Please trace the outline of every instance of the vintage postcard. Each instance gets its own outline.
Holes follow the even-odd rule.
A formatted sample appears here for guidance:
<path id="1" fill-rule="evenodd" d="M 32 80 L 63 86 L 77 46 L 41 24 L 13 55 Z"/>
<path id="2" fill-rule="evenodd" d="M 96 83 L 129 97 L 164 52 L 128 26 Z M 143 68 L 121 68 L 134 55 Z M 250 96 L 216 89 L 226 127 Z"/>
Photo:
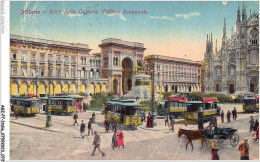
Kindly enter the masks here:
<path id="1" fill-rule="evenodd" d="M 2 96 L 1 117 L 1 160 L 145 160 L 259 160 L 259 1 L 253 1 L 8 1 L 2 1 L 1 31 L 3 36 L 1 55 L 1 92 Z"/>

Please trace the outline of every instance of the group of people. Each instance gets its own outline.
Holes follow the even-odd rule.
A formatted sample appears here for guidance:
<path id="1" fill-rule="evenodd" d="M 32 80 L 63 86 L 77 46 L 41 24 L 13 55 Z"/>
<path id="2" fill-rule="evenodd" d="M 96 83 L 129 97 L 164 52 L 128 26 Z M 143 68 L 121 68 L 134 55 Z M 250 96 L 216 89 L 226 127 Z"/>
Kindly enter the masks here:
<path id="1" fill-rule="evenodd" d="M 117 124 L 116 117 L 113 117 L 112 120 L 109 120 L 106 116 L 103 123 L 105 130 L 106 133 L 107 131 L 107 134 L 110 128 L 111 125 L 112 127 L 112 131 L 115 131 L 113 132 L 117 131 Z"/>
<path id="2" fill-rule="evenodd" d="M 165 127 L 167 124 L 169 128 L 169 125 L 171 128 L 170 127 L 169 131 L 174 132 L 174 128 L 175 120 L 173 117 L 169 117 L 169 115 L 165 115 L 164 117 L 165 121 Z M 170 126 L 169 124 L 169 119 L 170 120 Z"/>
<path id="3" fill-rule="evenodd" d="M 253 116 L 251 116 L 249 121 L 250 127 L 249 128 L 249 132 L 252 132 L 253 131 L 252 135 L 254 140 L 257 140 L 255 141 L 259 140 L 259 124 L 258 119 L 256 119 L 254 120 Z"/>
<path id="4" fill-rule="evenodd" d="M 236 120 L 237 116 L 237 111 L 235 107 L 234 108 L 232 111 L 232 116 L 233 120 Z M 227 121 L 227 122 L 231 122 L 231 113 L 228 109 L 227 115 L 226 113 Z M 221 121 L 224 122 L 224 111 L 222 110 L 220 115 L 221 117 Z"/>
<path id="5" fill-rule="evenodd" d="M 88 136 L 90 135 L 90 131 L 93 136 L 93 132 L 92 123 L 95 123 L 95 120 L 94 121 L 93 118 L 95 119 L 95 114 L 94 112 L 92 115 L 92 118 L 89 119 L 88 126 Z M 80 126 L 80 133 L 83 139 L 85 136 L 84 132 L 85 134 L 86 124 L 85 125 L 84 120 L 82 120 L 82 122 Z M 76 122 L 78 125 L 77 121 L 78 117 L 77 113 L 75 114 L 74 115 L 74 127 Z"/>
<path id="6" fill-rule="evenodd" d="M 240 160 L 249 160 L 249 147 L 248 140 L 249 139 L 245 138 L 242 140 L 244 141 L 239 144 L 238 149 L 240 152 Z M 214 140 L 213 142 L 212 140 L 211 147 L 211 160 L 220 160 L 218 153 L 219 148 L 216 145 L 216 140 Z"/>

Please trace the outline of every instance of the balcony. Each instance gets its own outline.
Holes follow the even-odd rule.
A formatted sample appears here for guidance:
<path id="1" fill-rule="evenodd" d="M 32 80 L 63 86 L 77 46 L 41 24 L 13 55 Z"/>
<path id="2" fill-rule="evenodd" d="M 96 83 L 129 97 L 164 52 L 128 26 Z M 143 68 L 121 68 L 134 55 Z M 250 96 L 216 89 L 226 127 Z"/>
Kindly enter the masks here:
<path id="1" fill-rule="evenodd" d="M 44 60 L 40 60 L 40 63 L 43 64 L 46 62 Z"/>
<path id="2" fill-rule="evenodd" d="M 72 63 L 71 61 L 71 65 L 76 65 L 76 62 L 74 60 Z"/>
<path id="3" fill-rule="evenodd" d="M 11 58 L 11 61 L 14 62 L 18 62 L 18 59 L 16 58 Z"/>
<path id="4" fill-rule="evenodd" d="M 21 63 L 27 63 L 26 59 L 22 58 L 21 61 Z"/>
<path id="5" fill-rule="evenodd" d="M 35 59 L 30 61 L 32 65 L 33 64 L 36 64 L 36 60 Z"/>
<path id="6" fill-rule="evenodd" d="M 63 62 L 59 60 L 57 61 L 56 62 L 57 65 L 61 65 L 62 63 Z"/>

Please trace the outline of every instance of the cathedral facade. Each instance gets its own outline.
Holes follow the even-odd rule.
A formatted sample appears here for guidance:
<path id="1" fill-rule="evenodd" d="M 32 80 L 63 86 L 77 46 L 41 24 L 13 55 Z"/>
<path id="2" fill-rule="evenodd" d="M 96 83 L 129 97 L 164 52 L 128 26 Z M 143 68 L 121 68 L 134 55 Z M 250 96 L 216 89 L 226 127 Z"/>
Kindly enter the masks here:
<path id="1" fill-rule="evenodd" d="M 217 48 L 217 39 L 216 42 L 215 53 L 213 47 L 212 32 L 211 35 L 207 35 L 206 50 L 204 57 L 204 85 L 203 85 L 205 93 L 215 92 L 219 93 L 232 94 L 237 94 L 253 93 L 258 94 L 259 92 L 259 29 L 259 14 L 255 12 L 251 13 L 251 9 L 249 18 L 247 18 L 246 10 L 243 4 L 242 14 L 241 18 L 241 11 L 238 5 L 236 27 L 235 32 L 233 32 L 233 27 L 231 31 L 231 35 L 228 39 L 226 32 L 226 21 L 224 17 L 223 35 L 221 43 L 221 48 L 219 51 Z"/>

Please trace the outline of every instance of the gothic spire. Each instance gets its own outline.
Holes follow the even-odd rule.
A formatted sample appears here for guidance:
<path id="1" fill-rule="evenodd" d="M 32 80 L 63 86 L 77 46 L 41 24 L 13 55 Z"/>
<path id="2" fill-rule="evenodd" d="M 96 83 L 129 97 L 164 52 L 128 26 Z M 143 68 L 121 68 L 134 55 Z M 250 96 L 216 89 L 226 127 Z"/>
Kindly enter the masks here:
<path id="1" fill-rule="evenodd" d="M 238 5 L 237 18 L 237 23 L 240 23 L 241 22 L 240 11 L 239 3 L 238 1 Z"/>
<path id="2" fill-rule="evenodd" d="M 247 14 L 246 16 L 246 11 L 245 6 L 243 1 L 243 3 L 242 16 L 242 22 L 245 22 L 246 20 Z"/>
<path id="3" fill-rule="evenodd" d="M 223 33 L 223 37 L 226 37 L 226 19 L 224 17 L 224 22 Z"/>

